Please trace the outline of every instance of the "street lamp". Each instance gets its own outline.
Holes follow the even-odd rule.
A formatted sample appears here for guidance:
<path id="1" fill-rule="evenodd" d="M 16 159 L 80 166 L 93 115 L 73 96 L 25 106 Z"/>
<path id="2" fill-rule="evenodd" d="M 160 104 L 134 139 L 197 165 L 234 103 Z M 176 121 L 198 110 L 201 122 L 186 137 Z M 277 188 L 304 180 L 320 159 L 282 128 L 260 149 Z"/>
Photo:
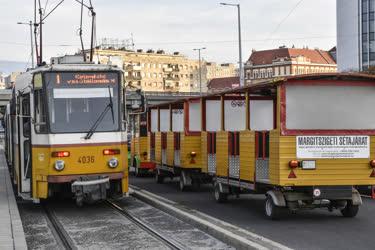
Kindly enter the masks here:
<path id="1" fill-rule="evenodd" d="M 201 50 L 205 50 L 207 48 L 204 47 L 200 48 L 193 49 L 194 51 L 198 51 L 199 59 L 199 77 L 200 91 L 200 95 L 202 95 L 202 79 L 201 64 Z"/>
<path id="2" fill-rule="evenodd" d="M 31 21 L 27 22 L 29 23 L 23 22 L 17 22 L 17 24 L 22 25 L 29 25 L 30 29 L 30 33 L 31 49 L 31 56 L 32 68 L 34 68 L 34 54 L 33 43 L 32 30 L 33 22 Z"/>
<path id="3" fill-rule="evenodd" d="M 230 6 L 237 7 L 238 13 L 238 28 L 239 52 L 239 62 L 240 80 L 240 86 L 244 86 L 244 73 L 242 67 L 243 69 L 242 60 L 242 52 L 241 35 L 241 26 L 240 9 L 240 4 L 222 3 L 219 4 L 226 6 Z"/>

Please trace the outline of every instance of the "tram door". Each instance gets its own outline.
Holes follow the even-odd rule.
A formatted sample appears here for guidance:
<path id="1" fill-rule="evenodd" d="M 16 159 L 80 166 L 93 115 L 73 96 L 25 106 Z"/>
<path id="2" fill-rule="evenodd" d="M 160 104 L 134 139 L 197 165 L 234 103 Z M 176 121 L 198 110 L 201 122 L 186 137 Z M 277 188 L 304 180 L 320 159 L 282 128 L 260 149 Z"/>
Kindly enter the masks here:
<path id="1" fill-rule="evenodd" d="M 19 177 L 20 181 L 20 193 L 27 193 L 31 192 L 31 175 L 32 171 L 31 166 L 32 165 L 31 158 L 31 127 L 30 98 L 30 94 L 20 95 L 19 106 L 20 110 L 19 111 L 19 117 L 18 121 L 19 129 L 18 128 L 19 134 L 19 151 L 20 161 L 19 167 L 20 167 L 19 171 L 20 175 Z"/>

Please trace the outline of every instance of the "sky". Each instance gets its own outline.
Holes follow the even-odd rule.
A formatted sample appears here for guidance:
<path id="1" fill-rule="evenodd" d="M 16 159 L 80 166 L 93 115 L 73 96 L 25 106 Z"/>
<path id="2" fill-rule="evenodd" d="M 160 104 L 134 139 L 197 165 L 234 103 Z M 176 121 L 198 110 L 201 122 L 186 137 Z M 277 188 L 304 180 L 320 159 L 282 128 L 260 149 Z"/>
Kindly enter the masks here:
<path id="1" fill-rule="evenodd" d="M 208 61 L 238 63 L 238 38 L 237 11 L 235 7 L 223 6 L 219 4 L 222 0 L 191 0 L 187 1 L 165 0 L 91 0 L 97 14 L 97 24 L 96 35 L 98 44 L 104 38 L 126 39 L 133 36 L 136 49 L 162 49 L 168 52 L 178 51 L 191 58 L 197 58 L 197 53 L 194 48 L 206 47 L 201 56 Z M 336 45 L 336 0 L 227 0 L 228 3 L 241 3 L 241 14 L 243 57 L 243 61 L 247 60 L 251 53 L 252 49 L 259 50 L 276 48 L 282 45 L 300 47 L 319 48 L 328 50 Z M 17 22 L 27 22 L 33 19 L 33 0 L 0 0 L 1 17 L 0 22 L 0 60 L 17 61 L 30 63 L 30 40 L 29 27 L 25 25 L 17 25 Z M 51 15 L 46 18 L 43 28 L 44 60 L 48 61 L 51 56 L 63 55 L 77 52 L 80 47 L 78 32 L 80 17 L 80 5 L 74 0 L 65 0 Z M 89 44 L 90 26 L 90 17 L 87 10 L 84 10 L 83 25 L 84 42 L 87 48 Z M 41 3 L 47 14 L 60 0 L 41 0 Z M 88 4 L 89 0 L 83 0 Z"/>

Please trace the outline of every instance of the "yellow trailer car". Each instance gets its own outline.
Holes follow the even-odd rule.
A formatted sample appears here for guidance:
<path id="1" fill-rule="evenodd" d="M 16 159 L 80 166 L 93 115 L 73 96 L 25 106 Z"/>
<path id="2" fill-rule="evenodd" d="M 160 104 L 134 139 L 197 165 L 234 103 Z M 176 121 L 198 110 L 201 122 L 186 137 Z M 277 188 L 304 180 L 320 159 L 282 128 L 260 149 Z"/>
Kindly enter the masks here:
<path id="1" fill-rule="evenodd" d="M 147 124 L 147 116 L 147 113 L 137 114 L 132 116 L 132 129 L 131 148 L 130 167 L 131 165 L 136 176 L 139 176 L 143 174 L 149 173 L 153 173 L 155 168 L 155 163 L 150 160 L 149 153 Z"/>
<path id="2" fill-rule="evenodd" d="M 361 197 L 355 187 L 363 185 L 375 185 L 375 118 L 374 114 L 375 100 L 375 78 L 366 75 L 352 74 L 320 74 L 285 78 L 248 86 L 221 93 L 203 97 L 200 101 L 202 109 L 201 157 L 203 165 L 207 167 L 207 172 L 215 173 L 215 199 L 219 202 L 225 201 L 230 194 L 238 195 L 245 192 L 266 194 L 265 209 L 266 216 L 273 219 L 278 217 L 284 209 L 295 210 L 325 207 L 330 210 L 339 209 L 344 217 L 355 217 L 362 202 Z"/>
<path id="3" fill-rule="evenodd" d="M 184 100 L 168 104 L 163 104 L 149 108 L 148 113 L 148 119 L 149 131 L 148 135 L 149 158 L 155 162 L 156 166 L 156 179 L 158 183 L 162 183 L 165 177 L 171 177 L 180 176 L 180 189 L 184 190 L 189 187 L 198 187 L 202 183 L 211 182 L 212 178 L 202 166 L 201 141 L 201 128 L 200 99 Z"/>

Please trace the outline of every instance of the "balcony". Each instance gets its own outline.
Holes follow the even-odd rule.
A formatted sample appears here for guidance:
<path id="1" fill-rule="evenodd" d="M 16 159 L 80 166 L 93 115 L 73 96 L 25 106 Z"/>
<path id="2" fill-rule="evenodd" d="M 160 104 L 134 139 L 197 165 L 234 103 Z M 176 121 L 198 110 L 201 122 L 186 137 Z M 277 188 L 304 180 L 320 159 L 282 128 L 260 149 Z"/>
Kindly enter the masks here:
<path id="1" fill-rule="evenodd" d="M 169 73 L 171 73 L 173 69 L 168 67 L 169 68 L 163 68 L 163 71 Z"/>
<path id="2" fill-rule="evenodd" d="M 176 76 L 168 76 L 164 78 L 164 81 L 173 82 L 180 81 L 180 77 Z"/>
<path id="3" fill-rule="evenodd" d="M 141 66 L 139 65 L 128 65 L 126 68 L 127 71 L 141 71 Z"/>
<path id="4" fill-rule="evenodd" d="M 126 78 L 127 81 L 133 81 L 138 80 L 136 81 L 141 80 L 142 80 L 142 76 L 140 75 L 128 75 Z"/>

